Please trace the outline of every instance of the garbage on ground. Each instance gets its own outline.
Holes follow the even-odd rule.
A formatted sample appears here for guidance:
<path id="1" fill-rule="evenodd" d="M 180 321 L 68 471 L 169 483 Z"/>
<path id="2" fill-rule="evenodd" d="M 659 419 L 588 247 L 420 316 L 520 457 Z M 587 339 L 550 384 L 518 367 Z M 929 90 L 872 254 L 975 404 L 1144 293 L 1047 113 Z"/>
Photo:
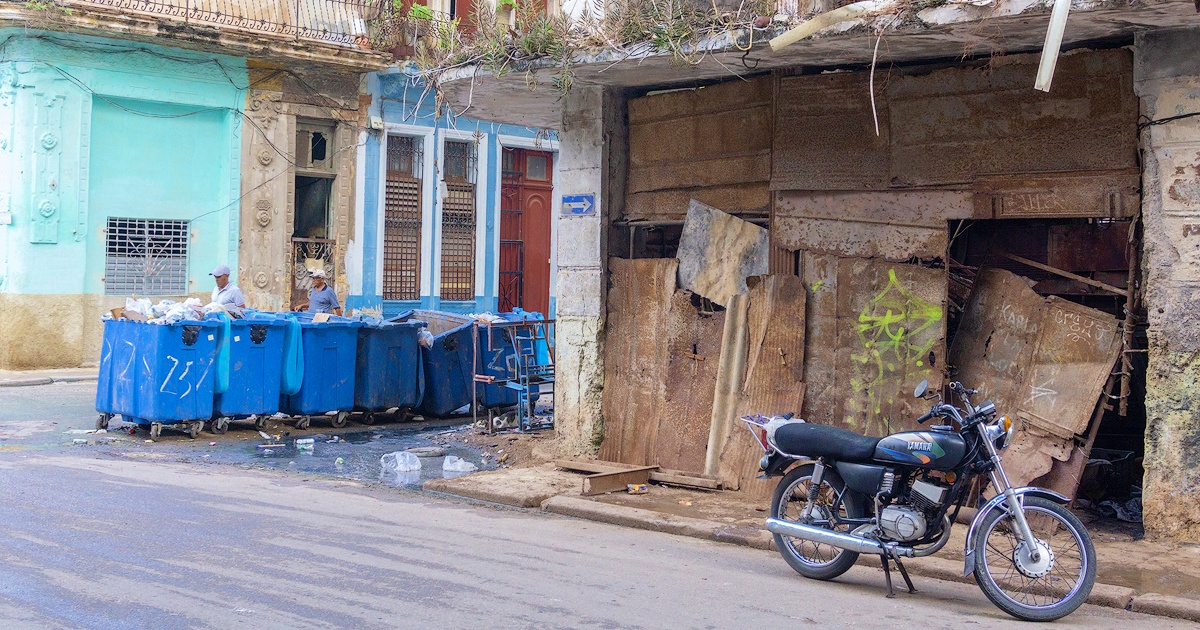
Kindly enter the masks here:
<path id="1" fill-rule="evenodd" d="M 385 454 L 381 458 L 381 467 L 384 473 L 391 473 L 417 471 L 421 469 L 421 463 L 418 457 L 412 453 L 404 452 L 393 452 Z"/>
<path id="2" fill-rule="evenodd" d="M 340 467 L 344 465 L 344 459 L 340 457 L 337 457 L 335 461 L 335 466 L 336 466 Z"/>
<path id="3" fill-rule="evenodd" d="M 315 440 L 312 438 L 300 438 L 295 440 L 295 446 L 298 451 L 315 451 Z"/>
<path id="4" fill-rule="evenodd" d="M 77 438 L 72 440 L 72 443 L 78 445 L 84 445 L 88 444 L 88 440 L 86 439 L 81 438 Z"/>
<path id="5" fill-rule="evenodd" d="M 647 494 L 648 492 L 648 484 L 627 484 L 627 490 L 628 494 L 636 494 L 634 495 Z"/>
<path id="6" fill-rule="evenodd" d="M 285 446 L 285 444 L 277 443 L 270 443 L 268 444 L 261 444 L 256 447 L 259 449 L 267 449 L 280 448 Z"/>
<path id="7" fill-rule="evenodd" d="M 275 451 L 272 449 L 263 449 L 262 452 L 265 455 L 269 455 L 274 454 Z"/>
<path id="8" fill-rule="evenodd" d="M 450 455 L 445 458 L 442 468 L 444 472 L 460 472 L 465 473 L 478 471 L 478 467 L 474 464 L 454 455 Z"/>
<path id="9" fill-rule="evenodd" d="M 415 447 L 404 450 L 406 453 L 410 453 L 419 457 L 431 458 L 436 457 L 442 457 L 446 455 L 446 449 L 438 446 L 425 446 L 421 447 Z"/>

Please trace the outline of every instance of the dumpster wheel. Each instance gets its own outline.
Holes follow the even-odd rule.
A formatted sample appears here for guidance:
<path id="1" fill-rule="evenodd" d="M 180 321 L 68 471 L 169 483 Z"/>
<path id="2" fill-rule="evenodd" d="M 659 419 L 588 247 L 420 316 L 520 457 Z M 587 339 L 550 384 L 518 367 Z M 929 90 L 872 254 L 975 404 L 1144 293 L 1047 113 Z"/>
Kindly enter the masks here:
<path id="1" fill-rule="evenodd" d="M 160 423 L 152 423 L 150 426 L 150 439 L 157 442 L 161 435 L 163 425 Z"/>
<path id="2" fill-rule="evenodd" d="M 211 433 L 219 435 L 227 432 L 229 426 L 230 418 L 226 417 L 220 417 L 213 420 L 209 423 L 209 430 Z"/>
<path id="3" fill-rule="evenodd" d="M 308 416 L 303 416 L 296 421 L 296 430 L 306 430 L 310 427 L 311 420 Z"/>
<path id="4" fill-rule="evenodd" d="M 187 424 L 187 433 L 191 439 L 196 439 L 204 428 L 204 421 L 192 421 Z"/>
<path id="5" fill-rule="evenodd" d="M 109 413 L 101 413 L 98 417 L 95 426 L 96 430 L 107 430 L 109 426 L 109 423 L 113 416 L 113 414 Z"/>
<path id="6" fill-rule="evenodd" d="M 368 412 L 362 415 L 361 422 L 366 425 L 374 425 L 377 420 L 376 415 L 372 412 Z"/>
<path id="7" fill-rule="evenodd" d="M 331 420 L 331 426 L 335 428 L 340 428 L 345 426 L 349 415 L 349 411 L 339 411 Z"/>
<path id="8" fill-rule="evenodd" d="M 257 415 L 253 417 L 254 424 L 254 428 L 260 431 L 264 430 L 267 425 L 267 416 L 261 415 Z"/>

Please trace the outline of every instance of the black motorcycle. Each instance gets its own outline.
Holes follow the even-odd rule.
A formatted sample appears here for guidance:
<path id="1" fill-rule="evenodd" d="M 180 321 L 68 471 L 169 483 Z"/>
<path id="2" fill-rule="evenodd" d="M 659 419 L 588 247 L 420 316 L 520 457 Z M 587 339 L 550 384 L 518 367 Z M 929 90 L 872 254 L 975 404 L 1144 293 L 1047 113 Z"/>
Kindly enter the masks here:
<path id="1" fill-rule="evenodd" d="M 803 577 L 831 580 L 846 572 L 862 553 L 880 555 L 890 598 L 894 596 L 890 568 L 894 562 L 910 592 L 916 592 L 900 558 L 926 557 L 940 550 L 948 541 L 952 525 L 965 502 L 991 484 L 996 494 L 981 505 L 970 524 L 966 539 L 964 576 L 973 573 L 977 584 L 996 606 L 1022 620 L 1051 621 L 1071 613 L 1087 600 L 1096 578 L 1096 555 L 1090 535 L 1079 519 L 1065 507 L 1069 499 L 1055 492 L 1035 487 L 1011 487 L 998 454 L 1011 443 L 1014 424 L 989 401 L 973 407 L 968 396 L 978 393 L 955 382 L 949 385 L 950 394 L 961 396 L 962 409 L 946 403 L 923 381 L 914 392 L 916 398 L 937 399 L 930 412 L 917 419 L 920 424 L 934 418 L 953 421 L 926 431 L 901 432 L 881 438 L 869 437 L 839 428 L 808 423 L 788 416 L 743 418 L 766 453 L 759 464 L 766 476 L 783 476 L 775 491 L 766 525 L 785 560 Z"/>

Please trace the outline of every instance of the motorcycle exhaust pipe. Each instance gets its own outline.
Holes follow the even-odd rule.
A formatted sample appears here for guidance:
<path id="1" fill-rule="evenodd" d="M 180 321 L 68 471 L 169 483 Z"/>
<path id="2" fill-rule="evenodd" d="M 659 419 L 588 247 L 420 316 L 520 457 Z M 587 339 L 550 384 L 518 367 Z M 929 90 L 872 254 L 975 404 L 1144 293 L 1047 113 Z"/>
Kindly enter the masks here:
<path id="1" fill-rule="evenodd" d="M 863 554 L 882 554 L 886 553 L 884 546 L 879 542 L 829 530 L 824 528 L 792 522 L 769 517 L 766 521 L 766 529 L 772 533 L 790 536 Z"/>

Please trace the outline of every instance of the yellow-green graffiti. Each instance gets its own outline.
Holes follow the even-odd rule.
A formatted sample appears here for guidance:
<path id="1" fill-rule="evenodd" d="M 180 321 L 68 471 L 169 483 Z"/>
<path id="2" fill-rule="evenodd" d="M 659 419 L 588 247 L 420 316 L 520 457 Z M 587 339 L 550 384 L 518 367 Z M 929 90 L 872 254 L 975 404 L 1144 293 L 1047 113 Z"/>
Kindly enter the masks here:
<path id="1" fill-rule="evenodd" d="M 884 413 L 883 406 L 892 404 L 901 384 L 914 374 L 929 374 L 928 354 L 941 338 L 940 331 L 925 332 L 943 319 L 943 308 L 918 296 L 900 284 L 893 268 L 888 270 L 889 281 L 882 291 L 868 302 L 859 313 L 856 329 L 858 344 L 851 358 L 858 365 L 850 381 L 855 393 L 847 402 L 847 421 L 852 427 L 869 434 L 880 434 L 890 429 L 890 422 Z M 857 417 L 866 412 L 866 426 L 860 426 Z M 866 395 L 865 401 L 860 397 L 864 391 Z"/>

